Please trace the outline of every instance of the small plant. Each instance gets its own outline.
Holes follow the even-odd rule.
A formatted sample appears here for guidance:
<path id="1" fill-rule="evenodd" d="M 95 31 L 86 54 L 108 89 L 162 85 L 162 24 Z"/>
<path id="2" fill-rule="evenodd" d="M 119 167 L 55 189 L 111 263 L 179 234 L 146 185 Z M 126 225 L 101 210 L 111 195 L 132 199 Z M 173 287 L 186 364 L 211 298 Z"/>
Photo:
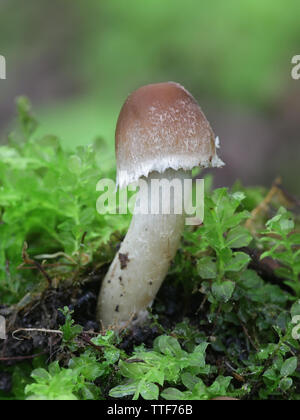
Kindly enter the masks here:
<path id="1" fill-rule="evenodd" d="M 278 343 L 269 343 L 261 348 L 246 361 L 243 363 L 248 367 L 238 369 L 236 372 L 240 374 L 243 378 L 251 377 L 252 382 L 258 384 L 261 380 L 264 385 L 260 384 L 259 397 L 265 400 L 271 396 L 287 395 L 287 392 L 294 395 L 297 389 L 294 385 L 293 378 L 299 379 L 299 374 L 297 371 L 299 360 L 299 351 L 300 349 L 299 342 L 292 337 L 293 324 L 289 321 L 284 332 L 277 326 L 273 328 L 276 333 L 278 338 Z M 248 389 L 251 393 L 251 388 Z M 294 396 L 294 398 L 299 398 Z"/>
<path id="2" fill-rule="evenodd" d="M 285 278 L 284 282 L 295 292 L 296 296 L 300 297 L 300 233 L 294 231 L 295 227 L 294 221 L 290 213 L 285 208 L 281 207 L 276 215 L 266 223 L 266 230 L 261 234 L 264 235 L 260 240 L 261 244 L 266 248 L 265 252 L 261 255 L 261 259 L 268 257 L 272 258 L 280 263 L 281 267 L 276 269 L 276 274 L 280 277 Z"/>
<path id="3" fill-rule="evenodd" d="M 71 359 L 67 368 L 61 368 L 57 361 L 53 363 L 49 366 L 48 370 L 41 368 L 34 370 L 31 375 L 35 382 L 27 386 L 25 390 L 29 400 L 75 400 L 82 399 L 87 400 L 100 398 L 100 389 L 93 384 L 96 379 L 101 376 L 103 370 L 95 355 L 87 351 L 79 357 Z"/>
<path id="4" fill-rule="evenodd" d="M 198 258 L 197 269 L 199 276 L 204 280 L 210 280 L 211 299 L 217 302 L 228 302 L 234 293 L 236 282 L 247 266 L 250 260 L 249 255 L 236 249 L 248 246 L 252 239 L 251 234 L 241 224 L 249 215 L 248 211 L 241 209 L 242 203 L 245 198 L 245 194 L 237 192 L 230 194 L 226 188 L 215 190 L 210 196 L 206 194 L 205 203 L 205 220 L 203 225 L 197 231 L 192 233 L 188 232 L 185 237 L 189 245 L 188 249 Z M 206 288 L 206 282 L 201 287 Z"/>
<path id="5" fill-rule="evenodd" d="M 93 259 L 96 254 L 101 258 L 102 263 L 109 262 L 112 250 L 103 248 L 113 234 L 128 227 L 129 216 L 125 215 L 116 218 L 111 215 L 99 215 L 96 210 L 97 193 L 96 186 L 101 177 L 114 177 L 114 170 L 103 173 L 99 157 L 103 152 L 103 146 L 100 142 L 84 147 L 79 147 L 71 152 L 63 149 L 57 136 L 49 135 L 39 138 L 36 134 L 37 122 L 32 115 L 29 101 L 25 98 L 20 98 L 17 103 L 19 124 L 19 128 L 10 135 L 8 143 L 0 146 L 0 283 L 1 303 L 17 303 L 28 292 L 38 287 L 43 275 L 37 276 L 37 269 L 32 262 L 36 259 L 42 260 L 44 268 L 49 270 L 49 278 L 55 278 L 55 285 L 71 280 L 75 283 L 80 274 Z M 22 250 L 26 241 L 33 270 L 29 271 L 22 266 Z"/>
<path id="6" fill-rule="evenodd" d="M 63 334 L 62 345 L 67 347 L 73 352 L 78 349 L 77 348 L 76 339 L 81 333 L 83 329 L 80 325 L 76 325 L 73 319 L 72 320 L 72 315 L 75 311 L 70 311 L 68 307 L 65 307 L 59 311 L 64 315 L 65 319 L 65 323 L 64 325 L 60 327 L 60 330 Z"/>
<path id="7" fill-rule="evenodd" d="M 112 382 L 115 370 L 114 366 L 119 360 L 121 355 L 125 358 L 125 354 L 115 346 L 117 339 L 115 333 L 111 331 L 107 331 L 106 335 L 100 335 L 92 340 L 93 346 L 85 351 L 77 357 L 72 357 L 68 362 L 66 367 L 61 367 L 58 361 L 49 365 L 48 369 L 40 368 L 33 370 L 31 376 L 34 382 L 26 386 L 25 391 L 28 400 L 88 400 L 103 399 L 101 388 L 105 389 L 108 376 Z M 65 323 L 61 328 L 63 335 L 63 346 L 67 347 L 71 353 L 79 350 L 78 342 L 82 327 L 75 324 L 72 318 L 72 313 L 68 308 L 64 308 L 61 312 L 65 315 L 66 319 Z M 96 379 L 102 382 L 102 387 L 98 386 L 94 383 Z"/>
<path id="8" fill-rule="evenodd" d="M 162 392 L 161 397 L 167 400 L 211 400 L 218 397 L 223 396 L 231 396 L 232 394 L 229 389 L 232 378 L 228 377 L 218 376 L 213 383 L 209 386 L 205 385 L 204 381 L 188 373 L 182 375 L 182 381 L 183 385 L 188 389 L 184 391 L 182 391 L 176 388 L 168 388 Z"/>
<path id="9" fill-rule="evenodd" d="M 145 399 L 155 400 L 159 398 L 160 392 L 160 386 L 165 388 L 161 396 L 166 399 L 173 399 L 174 395 L 180 394 L 182 397 L 178 399 L 188 399 L 183 397 L 188 396 L 193 392 L 204 399 L 208 399 L 225 394 L 230 383 L 231 378 L 223 378 L 219 377 L 214 384 L 210 388 L 206 388 L 199 376 L 208 376 L 212 371 L 211 366 L 207 365 L 205 359 L 205 353 L 208 343 L 204 342 L 196 346 L 191 353 L 182 349 L 176 338 L 170 336 L 162 335 L 154 340 L 153 350 L 147 351 L 143 346 L 136 348 L 132 357 L 127 360 L 120 360 L 119 365 L 121 375 L 127 379 L 126 383 L 113 388 L 110 392 L 110 397 L 123 397 L 129 395 L 133 395 L 134 400 L 138 399 L 140 395 Z M 192 392 L 185 394 L 176 389 L 166 387 L 166 384 L 186 385 L 190 390 L 192 386 Z"/>

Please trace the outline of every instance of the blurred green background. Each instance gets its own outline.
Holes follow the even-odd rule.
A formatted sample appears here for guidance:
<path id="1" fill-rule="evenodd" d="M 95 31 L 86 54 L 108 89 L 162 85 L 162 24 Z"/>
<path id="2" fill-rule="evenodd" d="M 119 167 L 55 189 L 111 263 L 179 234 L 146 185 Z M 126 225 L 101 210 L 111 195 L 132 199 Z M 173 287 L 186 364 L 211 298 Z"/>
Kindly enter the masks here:
<path id="1" fill-rule="evenodd" d="M 129 93 L 143 84 L 172 80 L 181 83 L 196 97 L 221 141 L 221 155 L 227 165 L 224 169 L 214 171 L 216 185 L 230 185 L 238 178 L 246 184 L 263 184 L 268 186 L 277 175 L 282 175 L 284 183 L 293 194 L 300 194 L 299 178 L 300 132 L 300 82 L 291 78 L 291 58 L 300 52 L 300 0 L 244 0 L 216 0 L 212 1 L 178 0 L 0 0 L 0 54 L 5 56 L 7 61 L 7 81 L 0 80 L 0 130 L 2 142 L 13 125 L 15 97 L 24 93 L 32 100 L 37 118 L 40 122 L 39 134 L 52 133 L 61 137 L 65 147 L 72 148 L 78 145 L 90 143 L 96 138 L 102 138 L 108 145 L 108 153 L 113 165 L 114 129 L 120 107 Z"/>

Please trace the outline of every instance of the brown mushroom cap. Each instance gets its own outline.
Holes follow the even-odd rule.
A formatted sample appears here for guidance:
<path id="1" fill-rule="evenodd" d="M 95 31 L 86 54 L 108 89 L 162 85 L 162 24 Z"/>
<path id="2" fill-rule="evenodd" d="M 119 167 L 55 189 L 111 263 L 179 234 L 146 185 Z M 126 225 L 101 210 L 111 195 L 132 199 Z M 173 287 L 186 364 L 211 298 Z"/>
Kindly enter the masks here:
<path id="1" fill-rule="evenodd" d="M 215 138 L 214 134 L 207 120 L 193 96 L 179 84 L 171 82 L 143 86 L 131 94 L 127 99 L 121 110 L 117 123 L 116 134 L 117 182 L 121 188 L 137 180 L 142 176 L 146 176 L 153 171 L 164 172 L 167 168 L 189 170 L 196 166 L 205 167 L 216 167 L 223 166 L 223 162 L 217 157 Z"/>

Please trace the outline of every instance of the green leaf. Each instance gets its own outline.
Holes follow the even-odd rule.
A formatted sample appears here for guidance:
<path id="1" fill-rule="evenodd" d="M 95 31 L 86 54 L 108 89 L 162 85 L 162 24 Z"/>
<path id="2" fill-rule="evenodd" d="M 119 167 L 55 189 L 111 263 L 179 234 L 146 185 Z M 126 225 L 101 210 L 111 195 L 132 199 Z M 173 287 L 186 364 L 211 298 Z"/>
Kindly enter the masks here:
<path id="1" fill-rule="evenodd" d="M 267 360 L 270 356 L 273 352 L 274 353 L 277 347 L 276 348 L 276 344 L 270 343 L 269 345 L 265 347 L 260 349 L 257 355 L 258 359 L 261 360 Z"/>
<path id="2" fill-rule="evenodd" d="M 300 300 L 299 300 L 293 304 L 291 308 L 291 316 L 294 317 L 299 315 L 300 317 Z"/>
<path id="3" fill-rule="evenodd" d="M 165 399 L 166 400 L 185 400 L 185 394 L 177 389 L 175 388 L 167 388 L 161 393 L 161 397 Z"/>
<path id="4" fill-rule="evenodd" d="M 70 171 L 71 172 L 77 175 L 80 174 L 82 167 L 82 162 L 80 158 L 76 155 L 73 155 L 69 158 L 68 167 Z"/>
<path id="5" fill-rule="evenodd" d="M 300 245 L 300 233 L 295 233 L 291 234 L 288 238 L 288 242 L 292 245 Z"/>
<path id="6" fill-rule="evenodd" d="M 213 283 L 212 288 L 212 292 L 215 297 L 220 301 L 227 302 L 230 300 L 233 294 L 235 287 L 235 283 L 231 281 L 227 280 L 229 281 L 225 281 L 220 284 L 216 283 Z"/>
<path id="7" fill-rule="evenodd" d="M 242 252 L 237 252 L 233 254 L 232 258 L 225 268 L 227 272 L 236 272 L 240 271 L 246 267 L 251 260 L 251 258 L 246 254 Z"/>
<path id="8" fill-rule="evenodd" d="M 179 357 L 182 355 L 182 350 L 177 340 L 173 337 L 165 335 L 164 335 L 157 337 L 154 341 L 154 346 L 153 344 L 154 349 L 158 350 L 162 353 L 167 355 L 171 355 Z"/>
<path id="9" fill-rule="evenodd" d="M 139 388 L 141 395 L 145 400 L 157 400 L 159 395 L 159 390 L 158 386 L 152 383 L 143 383 Z"/>
<path id="10" fill-rule="evenodd" d="M 137 383 L 129 383 L 127 384 L 119 385 L 111 389 L 109 393 L 109 396 L 113 398 L 122 398 L 122 397 L 130 395 L 134 395 L 136 391 L 137 387 Z"/>
<path id="11" fill-rule="evenodd" d="M 277 369 L 272 368 L 268 368 L 270 369 L 267 369 L 263 375 L 264 377 L 269 379 L 271 381 L 276 382 L 278 378 L 278 374 L 276 370 Z"/>
<path id="12" fill-rule="evenodd" d="M 33 370 L 31 375 L 36 381 L 37 382 L 41 383 L 45 381 L 50 379 L 50 375 L 49 374 L 45 369 L 41 368 Z"/>
<path id="13" fill-rule="evenodd" d="M 144 375 L 147 371 L 148 370 L 145 364 L 140 362 L 136 363 L 128 363 L 124 361 L 120 360 L 119 364 L 120 372 L 124 377 L 136 380 L 144 376 Z"/>
<path id="14" fill-rule="evenodd" d="M 281 233 L 285 235 L 291 232 L 294 228 L 294 223 L 292 219 L 290 214 L 285 208 L 281 207 L 278 211 L 277 215 L 275 216 L 266 223 L 266 225 L 269 231 L 274 231 L 278 233 Z"/>
<path id="15" fill-rule="evenodd" d="M 226 245 L 230 247 L 231 248 L 239 248 L 248 246 L 252 239 L 252 237 L 248 230 L 241 226 L 237 226 L 229 231 L 229 232 L 226 239 Z"/>
<path id="16" fill-rule="evenodd" d="M 17 98 L 17 107 L 19 119 L 24 136 L 26 140 L 28 140 L 30 136 L 34 133 L 38 125 L 36 119 L 32 116 L 31 111 L 31 104 L 28 98 L 24 96 L 22 96 Z"/>
<path id="17" fill-rule="evenodd" d="M 292 378 L 284 377 L 286 378 L 281 379 L 280 383 L 279 384 L 280 389 L 285 392 L 289 390 L 292 386 L 293 385 L 293 381 Z"/>
<path id="18" fill-rule="evenodd" d="M 192 374 L 188 372 L 186 372 L 182 374 L 181 378 L 182 382 L 186 388 L 187 388 L 192 391 L 195 386 L 199 381 L 199 378 Z"/>
<path id="19" fill-rule="evenodd" d="M 280 374 L 284 377 L 289 376 L 293 374 L 297 368 L 297 366 L 298 362 L 297 357 L 291 357 L 284 362 L 281 368 Z"/>
<path id="20" fill-rule="evenodd" d="M 203 257 L 202 259 L 198 261 L 197 268 L 199 276 L 203 279 L 213 279 L 217 277 L 217 265 L 215 261 L 210 257 Z"/>
<path id="21" fill-rule="evenodd" d="M 111 330 L 107 330 L 104 336 L 100 334 L 98 336 L 93 338 L 92 341 L 96 346 L 106 346 L 104 347 L 110 346 L 116 342 L 117 340 L 117 338 L 115 332 Z"/>

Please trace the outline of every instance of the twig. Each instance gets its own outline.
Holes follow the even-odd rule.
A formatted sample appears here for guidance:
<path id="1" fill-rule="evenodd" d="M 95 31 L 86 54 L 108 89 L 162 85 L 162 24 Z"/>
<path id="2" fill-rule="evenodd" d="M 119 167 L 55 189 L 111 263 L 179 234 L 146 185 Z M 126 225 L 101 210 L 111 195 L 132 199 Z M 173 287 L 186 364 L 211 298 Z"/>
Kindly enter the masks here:
<path id="1" fill-rule="evenodd" d="M 85 335 L 87 334 L 82 334 L 80 337 L 82 340 L 95 349 L 100 352 L 103 353 L 103 351 L 102 347 L 96 345 L 91 341 L 92 340 Z"/>
<path id="2" fill-rule="evenodd" d="M 87 233 L 88 232 L 84 232 L 84 234 L 82 236 L 80 243 L 82 245 L 84 245 L 85 240 Z"/>
<path id="3" fill-rule="evenodd" d="M 21 339 L 15 336 L 17 333 L 22 332 L 37 332 L 51 334 L 56 334 L 63 335 L 63 332 L 59 330 L 50 330 L 44 329 L 26 328 L 21 328 L 16 330 L 12 333 L 12 337 L 17 340 L 19 341 L 23 341 L 23 339 Z"/>
<path id="4" fill-rule="evenodd" d="M 41 266 L 48 268 L 63 267 L 61 266 L 73 267 L 74 265 L 75 264 L 65 263 L 55 263 L 51 264 L 44 264 Z M 21 270 L 30 270 L 37 269 L 39 268 L 35 265 L 29 265 L 25 266 L 23 262 L 22 264 L 18 266 L 18 269 Z"/>
<path id="5" fill-rule="evenodd" d="M 48 352 L 47 350 L 40 353 L 33 355 L 29 356 L 25 356 L 7 357 L 0 357 L 0 361 L 19 361 L 30 360 L 45 354 Z"/>
<path id="6" fill-rule="evenodd" d="M 246 336 L 256 351 L 259 351 L 259 349 L 254 342 L 251 337 L 245 325 L 243 323 L 241 324 L 244 332 Z"/>
<path id="7" fill-rule="evenodd" d="M 63 252 L 58 252 L 54 254 L 48 254 L 36 255 L 35 258 L 40 259 L 54 259 L 59 257 L 63 257 L 70 261 L 72 264 L 73 265 L 77 265 L 76 261 L 71 257 L 67 254 Z"/>
<path id="8" fill-rule="evenodd" d="M 23 261 L 27 264 L 31 264 L 35 265 L 38 269 L 43 275 L 47 281 L 50 288 L 52 284 L 52 280 L 40 264 L 36 261 L 31 259 L 28 254 L 27 252 L 28 246 L 26 242 L 24 242 L 23 250 L 22 251 L 22 255 Z"/>
<path id="9" fill-rule="evenodd" d="M 253 223 L 256 218 L 261 212 L 266 211 L 273 197 L 277 194 L 279 189 L 279 185 L 281 185 L 281 178 L 279 177 L 277 178 L 276 178 L 270 190 L 267 195 L 263 200 L 257 207 L 252 210 L 251 215 L 247 221 L 246 220 L 245 227 L 247 228 L 253 232 L 254 231 L 253 227 Z"/>

